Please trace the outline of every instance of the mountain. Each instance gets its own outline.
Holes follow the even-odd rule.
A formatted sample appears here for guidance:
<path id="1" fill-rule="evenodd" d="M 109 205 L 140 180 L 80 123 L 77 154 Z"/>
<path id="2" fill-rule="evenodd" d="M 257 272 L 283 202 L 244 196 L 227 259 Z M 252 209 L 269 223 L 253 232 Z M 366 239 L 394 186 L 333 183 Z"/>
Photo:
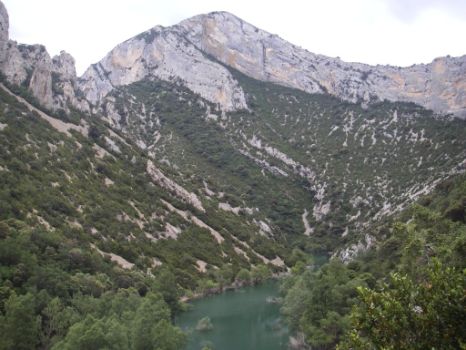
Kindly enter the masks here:
<path id="1" fill-rule="evenodd" d="M 285 41 L 279 37 L 259 29 L 226 12 L 216 12 L 187 19 L 176 25 L 165 28 L 158 26 L 120 44 L 98 63 L 90 67 L 83 75 L 80 87 L 90 102 L 96 103 L 116 86 L 126 85 L 150 76 L 169 81 L 180 80 L 189 88 L 211 102 L 220 104 L 224 110 L 235 110 L 247 108 L 242 89 L 223 65 L 233 68 L 257 80 L 273 82 L 310 93 L 328 93 L 350 102 L 365 104 L 382 100 L 414 102 L 440 113 L 452 113 L 462 117 L 466 117 L 466 56 L 456 58 L 446 57 L 437 59 L 427 65 L 416 65 L 406 68 L 386 66 L 373 66 L 357 63 L 348 63 L 341 60 L 311 53 Z"/>
<path id="2" fill-rule="evenodd" d="M 2 27 L 2 52 L 0 65 L 6 92 L 22 96 L 47 113 L 47 120 L 61 120 L 72 129 L 86 131 L 101 155 L 118 153 L 126 159 L 129 155 L 121 143 L 146 155 L 144 172 L 147 178 L 199 216 L 193 221 L 210 231 L 220 244 L 224 238 L 218 231 L 225 228 L 233 241 L 238 240 L 235 255 L 281 264 L 288 254 L 283 250 L 297 244 L 304 248 L 336 253 L 347 260 L 376 241 L 369 233 L 373 223 L 401 210 L 420 195 L 428 192 L 440 181 L 464 170 L 466 147 L 464 121 L 427 110 L 417 104 L 402 102 L 411 85 L 407 84 L 394 92 L 390 78 L 374 79 L 392 71 L 410 82 L 424 81 L 424 104 L 429 105 L 442 98 L 431 98 L 433 84 L 438 80 L 457 87 L 449 96 L 460 104 L 442 104 L 444 111 L 461 113 L 464 73 L 463 58 L 445 58 L 429 66 L 417 66 L 406 69 L 346 63 L 302 50 L 227 13 L 219 12 L 194 17 L 169 28 L 157 26 L 120 44 L 78 78 L 75 71 L 73 58 L 65 52 L 51 59 L 43 46 L 18 44 L 8 39 L 8 15 L 3 5 L 0 12 Z M 221 218 L 214 226 L 207 222 L 218 215 L 233 217 L 238 223 L 231 227 Z M 168 227 L 174 232 L 181 232 L 179 227 L 162 216 L 157 225 Z M 445 75 L 427 78 L 428 72 L 440 72 Z M 350 79 L 357 90 L 344 88 Z M 154 218 L 151 212 L 142 212 L 142 216 Z M 163 205 L 173 212 L 177 205 Z M 445 69 L 435 69 L 442 61 Z M 455 75 L 455 85 L 447 77 Z M 132 203 L 148 201 L 135 198 Z M 153 234 L 140 229 L 147 237 Z M 349 246 L 339 253 L 335 249 Z M 369 91 L 370 99 L 362 97 Z M 138 222 L 138 215 L 130 219 Z"/>
<path id="3" fill-rule="evenodd" d="M 9 19 L 7 11 L 4 5 L 0 1 L 0 71 L 5 81 L 22 88 L 33 96 L 41 106 L 51 110 L 63 109 L 69 112 L 69 106 L 73 106 L 81 110 L 85 111 L 89 110 L 88 102 L 79 97 L 79 92 L 76 85 L 76 75 L 75 62 L 72 56 L 63 51 L 52 59 L 43 45 L 27 45 L 19 44 L 9 39 Z"/>
<path id="4" fill-rule="evenodd" d="M 333 58 L 312 54 L 223 12 L 197 16 L 169 28 L 155 27 L 122 43 L 86 71 L 82 77 L 77 77 L 73 58 L 64 52 L 52 58 L 42 45 L 22 45 L 8 39 L 9 14 L 0 1 L 0 331 L 10 336 L 0 340 L 0 348 L 13 348 L 16 341 L 42 348 L 83 348 L 96 339 L 110 349 L 114 341 L 129 348 L 160 348 L 160 344 L 137 346 L 136 340 L 153 338 L 134 336 L 134 332 L 164 334 L 163 340 L 178 339 L 170 349 L 179 347 L 183 337 L 168 321 L 181 310 L 179 297 L 216 292 L 234 284 L 239 271 L 249 269 L 257 279 L 307 263 L 311 254 L 354 265 L 366 251 L 369 255 L 390 240 L 390 230 L 380 228 L 417 199 L 466 171 L 465 73 L 465 57 L 436 59 L 432 64 L 402 68 L 346 63 Z M 460 199 L 450 214 L 462 218 Z M 158 311 L 150 314 L 144 311 L 156 305 Z M 19 315 L 33 315 L 18 324 Z M 147 331 L 144 324 L 157 325 Z"/>

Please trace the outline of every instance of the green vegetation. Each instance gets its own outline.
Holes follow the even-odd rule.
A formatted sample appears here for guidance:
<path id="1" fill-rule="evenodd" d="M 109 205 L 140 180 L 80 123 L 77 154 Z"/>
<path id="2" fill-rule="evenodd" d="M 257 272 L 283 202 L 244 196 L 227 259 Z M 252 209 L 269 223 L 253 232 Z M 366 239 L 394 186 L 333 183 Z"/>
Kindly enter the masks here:
<path id="1" fill-rule="evenodd" d="M 464 347 L 466 340 L 464 332 L 466 325 L 466 299 L 464 293 L 466 289 L 466 270 L 462 272 L 454 268 L 445 267 L 434 259 L 425 272 L 427 274 L 416 281 L 405 275 L 392 274 L 390 283 L 385 284 L 381 289 L 376 291 L 365 288 L 357 289 L 362 302 L 356 305 L 351 314 L 352 322 L 352 330 L 338 349 L 380 349 L 458 349 Z"/>
<path id="2" fill-rule="evenodd" d="M 98 349 L 102 348 L 141 349 L 145 348 L 180 349 L 186 337 L 170 323 L 174 315 L 182 310 L 179 299 L 182 295 L 203 285 L 216 270 L 209 268 L 207 274 L 200 273 L 195 267 L 196 258 L 232 271 L 224 275 L 229 285 L 240 267 L 249 265 L 234 253 L 231 240 L 226 236 L 223 251 L 231 256 L 222 257 L 218 245 L 207 230 L 198 227 L 169 212 L 163 204 L 162 198 L 181 210 L 197 212 L 153 183 L 145 172 L 146 156 L 120 136 L 116 137 L 100 119 L 81 117 L 89 126 L 90 138 L 73 131 L 70 137 L 54 129 L 45 121 L 2 90 L 0 94 L 0 174 L 0 328 L 1 334 L 0 349 L 54 348 L 59 349 Z M 162 234 L 167 223 L 183 230 L 177 240 L 165 238 Z M 208 214 L 219 227 L 224 219 L 214 211 Z M 110 148 L 106 139 L 111 136 L 118 148 Z M 105 151 L 102 157 L 96 150 L 96 145 Z"/>
<path id="3" fill-rule="evenodd" d="M 311 94 L 269 83 L 260 82 L 233 71 L 247 95 L 250 110 L 223 114 L 212 105 L 182 86 L 160 81 L 140 81 L 112 92 L 112 102 L 122 119 L 122 130 L 136 142 L 142 142 L 150 149 L 154 148 L 170 169 L 177 170 L 174 175 L 178 182 L 197 193 L 205 195 L 205 183 L 212 192 L 208 202 L 215 208 L 222 202 L 235 207 L 259 208 L 251 213 L 243 211 L 237 215 L 225 213 L 228 231 L 238 215 L 251 220 L 267 222 L 273 232 L 273 240 L 257 234 L 257 227 L 244 225 L 234 234 L 264 256 L 273 259 L 277 254 L 285 258 L 290 256 L 289 245 L 307 252 L 324 254 L 346 244 L 358 241 L 364 234 L 364 227 L 372 225 L 399 205 L 404 206 L 411 201 L 410 196 L 455 171 L 466 156 L 466 121 L 441 119 L 415 104 L 382 102 L 365 109 L 358 105 L 347 103 L 328 95 Z M 305 238 L 302 217 L 305 208 L 308 212 L 307 220 L 315 232 Z M 313 210 L 318 202 L 329 207 L 320 218 L 315 216 Z"/>
<path id="4" fill-rule="evenodd" d="M 213 325 L 209 317 L 206 316 L 199 320 L 196 326 L 196 330 L 199 331 L 208 331 L 213 329 Z"/>
<path id="5" fill-rule="evenodd" d="M 0 349 L 76 349 L 80 348 L 173 349 L 181 348 L 185 337 L 171 322 L 183 308 L 178 299 L 185 294 L 215 292 L 234 284 L 258 283 L 287 268 L 280 261 L 291 267 L 294 275 L 283 285 L 286 296 L 283 307 L 293 330 L 302 332 L 313 347 L 325 349 L 335 346 L 340 340 L 392 347 L 377 335 L 368 333 L 367 319 L 373 316 L 366 303 L 372 299 L 385 305 L 397 293 L 409 293 L 419 281 L 427 285 L 450 275 L 448 290 L 456 289 L 466 250 L 464 180 L 449 180 L 438 185 L 438 194 L 425 197 L 423 201 L 400 214 L 396 222 L 379 222 L 397 206 L 405 206 L 415 193 L 458 170 L 466 151 L 465 121 L 446 121 L 413 104 L 383 102 L 365 109 L 325 95 L 312 95 L 280 86 L 254 81 L 235 72 L 247 95 L 250 110 L 225 113 L 178 84 L 158 81 L 143 81 L 112 91 L 113 107 L 121 119 L 114 115 L 115 128 L 99 115 L 86 116 L 74 110 L 47 112 L 58 120 L 82 126 L 89 132 L 61 132 L 1 89 L 0 94 L 0 280 Z M 378 238 L 378 246 L 347 265 L 334 261 L 315 271 L 310 255 L 328 256 L 332 251 L 359 240 L 366 232 Z M 167 177 L 201 200 L 203 210 L 146 171 L 149 159 Z M 35 103 L 25 87 L 9 86 L 14 92 Z M 442 264 L 437 276 L 429 269 L 434 256 Z M 303 214 L 314 231 L 304 236 Z M 431 307 L 434 313 L 439 305 L 420 300 L 422 307 Z M 385 282 L 393 294 L 380 294 Z M 391 284 L 385 279 L 391 272 L 397 272 Z M 59 94 L 59 82 L 54 78 L 54 91 Z M 392 306 L 382 313 L 399 312 Z M 218 243 L 214 235 L 219 234 L 224 240 Z"/>
<path id="6" fill-rule="evenodd" d="M 317 349 L 330 349 L 340 342 L 339 349 L 456 349 L 465 345 L 464 331 L 466 316 L 466 300 L 463 293 L 466 289 L 465 262 L 466 223 L 464 217 L 466 198 L 466 175 L 440 183 L 435 192 L 427 196 L 392 220 L 374 230 L 380 240 L 376 248 L 369 251 L 346 265 L 333 260 L 316 271 L 307 270 L 295 274 L 284 283 L 283 288 L 286 295 L 282 309 L 294 331 L 303 333 L 308 344 Z"/>
<path id="7" fill-rule="evenodd" d="M 38 228 L 30 228 L 20 221 L 10 220 L 2 222 L 2 238 L 0 246 L 0 274 L 2 282 L 0 289 L 0 330 L 2 334 L 0 341 L 0 349 L 30 349 L 35 347 L 61 349 L 143 349 L 148 348 L 179 349 L 185 338 L 181 331 L 170 324 L 171 314 L 179 309 L 178 300 L 175 305 L 170 298 L 164 299 L 164 290 L 177 288 L 173 278 L 163 274 L 164 284 L 135 271 L 126 271 L 114 266 L 99 255 L 77 242 L 71 231 L 69 236 L 57 231 L 53 232 Z"/>

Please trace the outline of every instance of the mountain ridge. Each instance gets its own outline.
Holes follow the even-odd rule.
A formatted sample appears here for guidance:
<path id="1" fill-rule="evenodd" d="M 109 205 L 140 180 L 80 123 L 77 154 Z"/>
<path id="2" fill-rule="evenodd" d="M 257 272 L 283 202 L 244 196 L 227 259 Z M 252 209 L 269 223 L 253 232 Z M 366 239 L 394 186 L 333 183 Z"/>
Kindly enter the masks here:
<path id="1" fill-rule="evenodd" d="M 305 343 L 331 348 L 347 327 L 349 309 L 355 303 L 356 287 L 381 285 L 397 265 L 414 271 L 435 255 L 454 265 L 464 267 L 465 232 L 466 172 L 466 120 L 428 110 L 415 102 L 389 101 L 352 102 L 318 90 L 325 87 L 309 75 L 311 93 L 288 85 L 302 83 L 299 71 L 282 70 L 282 82 L 259 80 L 261 74 L 271 81 L 281 63 L 296 60 L 285 52 L 305 53 L 223 12 L 210 15 L 231 18 L 220 22 L 201 15 L 169 28 L 156 27 L 120 44 L 81 79 L 77 77 L 72 56 L 64 52 L 52 58 L 42 45 L 22 45 L 8 39 L 8 15 L 0 0 L 0 334 L 0 349 L 143 348 L 174 350 L 183 348 L 185 335 L 171 323 L 183 307 L 181 300 L 260 282 L 274 274 L 291 273 L 285 285 L 284 310 L 291 329 Z M 252 60 L 260 34 L 284 53 L 261 65 Z M 332 72 L 331 59 L 309 53 Z M 248 35 L 228 38 L 238 24 Z M 418 206 L 404 210 L 421 195 L 428 194 Z M 408 314 L 422 316 L 409 300 Z M 317 262 L 329 258 L 329 264 L 319 268 Z M 322 293 L 331 297 L 322 304 Z"/>
<path id="2" fill-rule="evenodd" d="M 430 112 L 417 105 L 401 102 L 352 103 L 327 93 L 310 93 L 298 88 L 261 80 L 270 71 L 269 64 L 263 65 L 265 75 L 255 77 L 240 71 L 257 69 L 253 61 L 249 66 L 242 64 L 255 53 L 240 53 L 256 44 L 261 37 L 263 41 L 283 43 L 283 39 L 263 31 L 226 12 L 215 12 L 194 17 L 168 28 L 157 26 L 121 43 L 100 62 L 91 66 L 81 79 L 76 76 L 73 57 L 64 52 L 52 59 L 41 45 L 20 45 L 8 39 L 8 25 L 2 26 L 7 59 L 0 63 L 5 85 L 17 95 L 37 100 L 36 106 L 46 107 L 56 117 L 79 125 L 83 117 L 75 109 L 128 137 L 157 166 L 166 166 L 172 172 L 169 176 L 150 171 L 161 186 L 199 209 L 212 200 L 211 191 L 226 194 L 231 200 L 219 201 L 217 209 L 248 214 L 263 237 L 286 233 L 291 235 L 300 232 L 333 253 L 337 246 L 356 243 L 339 256 L 346 257 L 373 241 L 362 233 L 373 222 L 403 208 L 418 196 L 432 188 L 440 178 L 446 178 L 464 170 L 463 121 Z M 109 135 L 95 145 L 102 156 L 120 149 Z M 274 188 L 287 188 L 287 200 L 277 198 Z M 5 7 L 0 9 L 0 23 L 9 23 Z M 417 177 L 408 177 L 397 169 L 402 164 Z M 314 58 L 323 62 L 329 58 L 307 52 Z M 314 80 L 309 88 L 322 89 Z M 299 50 L 293 44 L 285 43 L 290 50 Z M 244 38 L 251 39 L 249 44 L 242 45 Z M 395 155 L 399 158 L 396 165 L 391 158 Z M 232 27 L 225 31 L 217 26 Z M 153 167 L 146 163 L 145 172 Z M 277 257 L 269 250 L 271 260 Z M 218 46 L 219 40 L 227 44 Z"/>
<path id="3" fill-rule="evenodd" d="M 134 77 L 133 72 L 124 72 L 124 65 L 119 61 L 131 59 L 133 63 L 148 59 L 148 55 L 135 57 L 134 49 L 140 50 L 141 44 L 157 46 L 157 37 L 163 34 L 173 36 L 180 42 L 185 42 L 189 47 L 190 55 L 194 50 L 204 53 L 218 61 L 258 80 L 268 81 L 299 89 L 309 93 L 329 93 L 350 102 L 364 104 L 384 100 L 414 102 L 440 113 L 451 113 L 465 118 L 466 104 L 466 56 L 452 58 L 447 56 L 435 59 L 432 63 L 401 67 L 377 65 L 373 66 L 361 63 L 348 63 L 341 60 L 310 52 L 256 27 L 227 12 L 213 12 L 208 14 L 194 16 L 169 27 L 155 27 L 121 43 L 100 62 L 108 73 L 107 78 L 112 84 L 119 85 L 119 81 L 127 82 L 128 76 Z M 177 66 L 182 66 L 182 60 L 176 66 L 176 57 L 169 68 L 175 77 L 185 82 L 190 89 L 227 110 L 247 109 L 241 96 L 236 103 L 230 89 L 224 89 L 224 79 L 212 87 L 221 91 L 220 95 L 213 94 L 200 83 L 198 87 L 193 85 L 197 78 L 187 77 L 183 71 L 177 71 Z M 202 75 L 212 73 L 194 65 L 193 69 Z M 84 73 L 82 79 L 87 80 L 95 66 Z M 166 79 L 166 75 L 155 73 L 148 68 L 148 73 Z M 178 50 L 178 61 L 185 54 L 182 50 Z M 235 91 L 236 96 L 240 96 L 242 92 Z M 124 77 L 114 74 L 115 70 Z M 164 49 L 157 51 L 163 54 Z"/>
<path id="4" fill-rule="evenodd" d="M 350 102 L 365 105 L 383 100 L 413 102 L 441 114 L 451 114 L 466 119 L 466 55 L 458 57 L 438 57 L 428 64 L 416 64 L 409 67 L 399 67 L 387 65 L 370 65 L 356 62 L 350 63 L 303 49 L 275 35 L 260 29 L 225 11 L 220 11 L 194 16 L 169 27 L 156 26 L 120 43 L 100 61 L 91 65 L 80 78 L 73 74 L 63 74 L 51 61 L 64 61 L 60 64 L 70 67 L 67 72 L 75 71 L 74 60 L 67 54 L 62 53 L 51 60 L 43 47 L 19 45 L 8 39 L 8 15 L 3 4 L 0 13 L 2 52 L 0 56 L 0 69 L 10 83 L 24 84 L 41 103 L 48 108 L 68 110 L 68 104 L 87 112 L 116 87 L 125 85 L 150 77 L 183 84 L 209 101 L 218 104 L 225 112 L 248 108 L 244 94 L 238 83 L 223 65 L 231 67 L 253 78 L 276 83 L 311 93 L 328 93 Z M 34 51 L 33 57 L 27 57 L 30 50 Z M 58 86 L 61 94 L 51 88 Z"/>

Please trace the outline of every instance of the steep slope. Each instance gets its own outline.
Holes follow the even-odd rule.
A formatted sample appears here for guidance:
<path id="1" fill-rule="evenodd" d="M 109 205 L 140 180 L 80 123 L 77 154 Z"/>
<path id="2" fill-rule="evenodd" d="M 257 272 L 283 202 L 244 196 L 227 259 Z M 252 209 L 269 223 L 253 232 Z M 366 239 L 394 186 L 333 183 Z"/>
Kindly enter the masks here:
<path id="1" fill-rule="evenodd" d="M 416 65 L 406 68 L 383 66 L 373 66 L 357 63 L 348 63 L 338 59 L 312 53 L 298 47 L 276 36 L 259 29 L 226 12 L 216 12 L 205 15 L 200 15 L 186 20 L 177 25 L 165 28 L 158 26 L 120 44 L 101 61 L 89 68 L 83 76 L 79 85 L 89 101 L 95 104 L 113 88 L 153 77 L 172 82 L 180 81 L 194 92 L 227 110 L 235 110 L 247 108 L 241 88 L 233 77 L 218 62 L 222 63 L 258 80 L 273 82 L 310 93 L 329 93 L 349 102 L 366 104 L 384 100 L 413 102 L 440 113 L 452 113 L 460 117 L 466 117 L 466 56 L 455 58 L 447 57 L 435 59 L 431 64 Z"/>
<path id="2" fill-rule="evenodd" d="M 446 57 L 437 59 L 427 65 L 417 65 L 407 68 L 384 66 L 373 66 L 357 63 L 348 63 L 341 60 L 312 53 L 293 45 L 277 36 L 261 30 L 226 12 L 215 12 L 205 15 L 197 16 L 182 22 L 176 28 L 201 50 L 227 65 L 232 67 L 255 79 L 274 82 L 309 92 L 326 92 L 351 102 L 394 101 L 405 101 L 414 102 L 437 112 L 453 113 L 466 118 L 466 56 L 456 58 Z"/>
<path id="3" fill-rule="evenodd" d="M 109 258 L 124 269 L 135 269 L 149 274 L 156 273 L 157 267 L 165 265 L 173 269 L 180 285 L 195 290 L 207 272 L 226 266 L 236 271 L 241 267 L 248 267 L 252 264 L 269 264 L 269 260 L 257 251 L 245 241 L 259 234 L 257 226 L 242 217 L 223 211 L 177 183 L 172 171 L 162 164 L 157 163 L 140 153 L 139 149 L 100 122 L 99 118 L 81 118 L 78 124 L 66 122 L 44 113 L 1 86 L 0 93 L 1 154 L 0 158 L 1 186 L 0 197 L 1 209 L 0 220 L 20 220 L 32 227 L 37 226 L 50 231 L 58 230 L 74 234 L 88 247 Z M 273 261 L 278 254 L 285 256 L 284 245 L 272 240 L 268 247 L 261 247 Z M 279 269 L 281 259 L 270 263 L 270 268 Z M 188 178 L 185 183 L 193 187 Z"/>
<path id="4" fill-rule="evenodd" d="M 19 45 L 8 38 L 8 15 L 0 1 L 0 247 L 0 334 L 0 348 L 87 348 L 96 343 L 95 348 L 162 348 L 158 341 L 171 344 L 167 349 L 180 349 L 184 336 L 169 322 L 180 309 L 179 298 L 192 292 L 211 293 L 233 284 L 238 271 L 249 269 L 257 276 L 292 269 L 302 274 L 310 255 L 340 257 L 310 280 L 306 272 L 292 280 L 293 290 L 287 298 L 293 329 L 308 332 L 308 340 L 328 341 L 327 325 L 340 336 L 357 285 L 372 285 L 398 263 L 404 268 L 420 266 L 433 252 L 445 261 L 461 267 L 464 253 L 464 176 L 457 188 L 450 179 L 466 169 L 466 120 L 432 112 L 415 103 L 379 101 L 385 99 L 413 101 L 438 111 L 464 114 L 464 58 L 436 60 L 433 64 L 402 69 L 351 64 L 305 52 L 224 12 L 195 17 L 170 28 L 156 27 L 119 45 L 80 79 L 76 77 L 73 58 L 65 52 L 51 59 L 43 46 Z M 425 198 L 423 203 L 441 214 L 418 208 L 400 214 L 405 225 L 392 225 L 389 220 L 421 195 L 429 192 L 439 184 L 444 196 Z M 303 294 L 303 287 L 338 299 L 341 315 L 335 315 L 327 305 Z M 329 274 L 330 284 L 319 283 Z M 346 283 L 335 287 L 341 276 Z"/>
<path id="5" fill-rule="evenodd" d="M 442 179 L 463 171 L 466 157 L 465 122 L 461 120 L 440 118 L 419 106 L 403 103 L 387 103 L 375 104 L 365 109 L 330 96 L 318 94 L 310 95 L 301 91 L 255 80 L 231 71 L 246 93 L 250 110 L 225 113 L 182 86 L 161 81 L 144 81 L 117 89 L 108 96 L 102 106 L 112 122 L 141 147 L 179 173 L 177 179 L 181 184 L 187 179 L 182 174 L 189 174 L 195 183 L 193 190 L 215 198 L 220 208 L 241 210 L 256 221 L 267 223 L 273 236 L 284 234 L 288 237 L 318 249 L 329 250 L 361 238 L 364 242 L 358 249 L 371 244 L 371 238 L 361 234 L 373 223 L 403 208 L 422 194 L 427 192 Z M 353 254 L 347 251 L 342 256 Z"/>
<path id="6" fill-rule="evenodd" d="M 282 72 L 300 75 L 301 61 L 292 61 L 299 55 L 322 61 L 319 74 L 340 72 L 328 58 L 307 53 L 226 13 L 215 13 L 195 17 L 170 28 L 156 27 L 120 44 L 99 63 L 90 67 L 81 79 L 77 80 L 72 59 L 67 53 L 51 60 L 43 47 L 18 45 L 8 40 L 8 16 L 4 8 L 1 12 L 4 44 L 6 55 L 2 68 L 5 84 L 16 93 L 39 98 L 38 104 L 62 109 L 52 116 L 78 125 L 83 116 L 72 108 L 88 110 L 90 100 L 94 115 L 85 120 L 107 124 L 127 136 L 145 153 L 144 172 L 162 189 L 195 210 L 196 219 L 191 220 L 188 213 L 164 204 L 167 210 L 181 217 L 187 222 L 207 229 L 219 244 L 225 239 L 219 231 L 226 229 L 234 242 L 233 250 L 247 261 L 254 259 L 280 264 L 285 257 L 278 247 L 293 245 L 295 241 L 308 249 L 331 251 L 348 243 L 357 244 L 341 254 L 343 258 L 374 243 L 364 232 L 372 223 L 401 209 L 421 194 L 427 192 L 440 180 L 464 170 L 465 148 L 464 122 L 436 115 L 414 104 L 398 103 L 374 103 L 366 107 L 345 102 L 322 92 L 322 84 L 314 82 L 306 87 L 284 75 L 280 81 L 276 66 L 283 66 Z M 254 71 L 260 41 L 266 54 L 268 45 L 272 45 L 271 58 L 280 50 L 280 58 L 261 65 L 263 72 Z M 110 135 L 102 135 L 93 128 L 91 133 L 100 144 L 118 153 L 122 149 Z M 215 218 L 219 213 L 243 224 L 232 226 Z M 286 85 L 296 85 L 300 90 L 261 81 L 274 80 Z M 178 232 L 176 224 L 170 223 L 173 232 Z M 248 73 L 253 79 L 232 68 Z"/>
<path id="7" fill-rule="evenodd" d="M 80 79 L 79 87 L 89 101 L 96 104 L 111 91 L 116 87 L 139 81 L 148 78 L 157 78 L 173 82 L 182 81 L 184 85 L 208 100 L 219 104 L 226 110 L 246 109 L 246 105 L 243 92 L 226 68 L 214 61 L 208 58 L 186 39 L 175 32 L 158 26 L 120 44 L 98 63 L 91 66 Z"/>
<path id="8" fill-rule="evenodd" d="M 306 269 L 304 264 L 309 263 L 304 260 L 292 269 L 296 273 L 283 284 L 285 296 L 282 310 L 286 316 L 292 330 L 299 334 L 296 341 L 318 349 L 333 349 L 338 342 L 343 349 L 385 347 L 409 349 L 422 349 L 431 347 L 450 349 L 460 348 L 465 339 L 464 328 L 466 310 L 464 296 L 465 283 L 466 225 L 466 177 L 462 175 L 438 184 L 433 192 L 375 229 L 378 245 L 346 265 L 335 258 L 319 270 Z M 342 338 L 352 345 L 343 344 Z"/>

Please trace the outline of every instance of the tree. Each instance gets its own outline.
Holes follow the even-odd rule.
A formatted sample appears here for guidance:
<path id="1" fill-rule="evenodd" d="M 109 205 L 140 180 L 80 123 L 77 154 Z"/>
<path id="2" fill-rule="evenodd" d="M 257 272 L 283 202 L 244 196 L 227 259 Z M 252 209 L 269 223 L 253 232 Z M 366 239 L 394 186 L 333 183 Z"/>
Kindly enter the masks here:
<path id="1" fill-rule="evenodd" d="M 338 260 L 332 260 L 317 271 L 306 270 L 301 276 L 291 276 L 291 283 L 287 283 L 288 290 L 282 306 L 282 313 L 286 316 L 292 330 L 303 333 L 307 343 L 316 349 L 330 349 L 334 347 L 349 326 L 348 314 L 357 296 L 356 287 L 366 285 L 364 274 L 357 275 L 351 270 Z"/>
<path id="2" fill-rule="evenodd" d="M 5 303 L 5 315 L 0 317 L 0 334 L 2 335 L 0 338 L 0 349 L 5 350 L 28 350 L 35 347 L 39 341 L 40 317 L 36 316 L 35 309 L 34 296 L 29 293 L 25 295 L 19 296 L 13 293 Z"/>
<path id="3" fill-rule="evenodd" d="M 141 350 L 150 348 L 149 346 L 152 342 L 154 334 L 154 326 L 160 321 L 166 319 L 170 319 L 170 311 L 160 297 L 155 294 L 148 294 L 137 310 L 131 326 L 131 335 L 133 347 L 136 350 L 142 349 Z"/>
<path id="4" fill-rule="evenodd" d="M 78 320 L 78 316 L 76 312 L 73 308 L 64 306 L 60 299 L 56 297 L 49 302 L 46 308 L 42 312 L 44 317 L 42 321 L 43 325 L 42 326 L 44 339 L 43 342 L 47 342 L 51 341 L 53 345 L 53 338 L 59 339 L 63 337 L 66 333 L 69 327 Z"/>
<path id="5" fill-rule="evenodd" d="M 251 274 L 249 271 L 249 270 L 242 268 L 238 273 L 236 276 L 235 280 L 240 283 L 249 283 L 251 279 Z"/>
<path id="6" fill-rule="evenodd" d="M 164 300 L 168 305 L 171 311 L 173 317 L 182 310 L 181 305 L 179 301 L 181 293 L 176 280 L 176 276 L 174 274 L 170 269 L 162 267 L 158 271 L 154 285 L 154 290 L 161 294 Z"/>
<path id="7" fill-rule="evenodd" d="M 66 350 L 83 349 L 96 350 L 100 349 L 117 350 L 150 350 L 154 349 L 163 350 L 174 350 L 183 348 L 186 339 L 181 330 L 170 323 L 170 311 L 167 305 L 159 294 L 149 293 L 144 297 L 140 297 L 133 289 L 128 291 L 120 291 L 115 295 L 107 294 L 99 298 L 96 307 L 97 311 L 91 312 L 82 320 L 71 326 L 65 338 L 52 346 L 54 350 L 62 349 Z M 48 308 L 60 311 L 61 306 L 52 301 Z M 140 299 L 138 303 L 135 298 Z"/>
<path id="8" fill-rule="evenodd" d="M 222 287 L 229 284 L 230 284 L 234 277 L 234 274 L 233 269 L 231 265 L 223 265 L 222 267 L 214 272 L 215 279 L 221 288 Z"/>
<path id="9" fill-rule="evenodd" d="M 154 338 L 153 341 L 153 347 L 147 349 L 172 350 L 176 350 L 183 349 L 186 343 L 186 336 L 179 328 L 172 326 L 168 320 L 162 320 L 155 325 L 153 329 Z"/>
<path id="10" fill-rule="evenodd" d="M 260 264 L 252 269 L 251 276 L 252 279 L 254 283 L 259 283 L 264 281 L 271 277 L 271 273 L 267 266 L 263 264 Z"/>
<path id="11" fill-rule="evenodd" d="M 97 350 L 103 348 L 107 348 L 109 345 L 105 338 L 105 330 L 102 321 L 95 318 L 91 316 L 87 316 L 84 321 L 78 323 L 72 326 L 69 333 L 67 337 L 68 342 L 68 346 L 62 347 L 65 349 L 82 349 Z M 58 345 L 57 349 L 61 348 Z"/>
<path id="12" fill-rule="evenodd" d="M 458 349 L 466 344 L 466 298 L 464 293 L 466 289 L 466 270 L 460 271 L 450 267 L 444 268 L 439 261 L 434 260 L 427 270 L 423 278 L 418 282 L 405 275 L 395 273 L 391 275 L 391 285 L 386 284 L 382 289 L 376 291 L 366 288 L 358 288 L 361 301 L 352 312 L 352 330 L 347 335 L 345 341 L 340 344 L 339 349 L 420 349 Z"/>

